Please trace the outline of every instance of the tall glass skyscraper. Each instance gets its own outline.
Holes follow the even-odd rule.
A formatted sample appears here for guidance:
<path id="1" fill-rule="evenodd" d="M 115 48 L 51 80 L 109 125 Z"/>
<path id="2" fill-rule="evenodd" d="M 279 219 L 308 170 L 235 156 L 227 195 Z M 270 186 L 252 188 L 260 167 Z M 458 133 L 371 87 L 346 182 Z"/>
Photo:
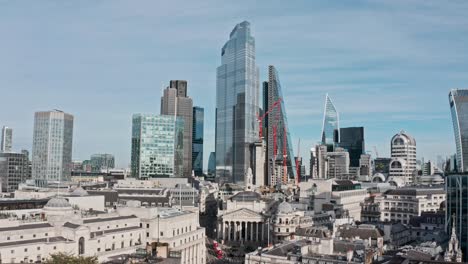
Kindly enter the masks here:
<path id="1" fill-rule="evenodd" d="M 183 177 L 183 142 L 184 120 L 180 117 L 163 115 L 143 114 L 134 114 L 132 122 L 132 138 L 131 161 L 131 173 L 132 177 L 144 179 L 158 177 Z"/>
<path id="2" fill-rule="evenodd" d="M 112 169 L 115 167 L 115 160 L 114 155 L 110 154 L 93 154 L 90 159 L 91 167 L 92 167 L 92 171 L 100 172 L 101 170 Z"/>
<path id="3" fill-rule="evenodd" d="M 338 143 L 339 146 L 343 148 L 349 153 L 350 163 L 350 167 L 360 167 L 360 159 L 362 154 L 365 154 L 364 128 L 365 127 L 348 127 L 346 128 L 340 128 L 339 131 L 340 140 Z"/>
<path id="4" fill-rule="evenodd" d="M 203 175 L 203 150 L 204 128 L 204 108 L 196 106 L 193 109 L 193 117 L 192 136 L 193 140 L 192 141 L 192 164 L 193 170 L 196 176 L 200 176 Z"/>
<path id="5" fill-rule="evenodd" d="M 250 153 L 249 148 L 251 144 L 258 140 L 258 125 L 256 116 L 259 109 L 259 70 L 255 62 L 255 39 L 251 34 L 249 22 L 245 21 L 236 25 L 230 34 L 230 39 L 226 42 L 221 51 L 221 65 L 217 69 L 216 117 L 216 137 L 215 141 L 216 161 L 216 176 L 223 181 L 235 183 L 242 183 L 247 172 L 250 159 Z"/>
<path id="6" fill-rule="evenodd" d="M 446 231 L 452 230 L 452 224 L 455 223 L 456 227 L 455 231 L 461 247 L 463 259 L 464 263 L 468 261 L 468 174 L 456 174 L 452 175 L 448 175 L 446 178 L 446 221 L 447 227 Z"/>
<path id="7" fill-rule="evenodd" d="M 58 110 L 52 111 L 36 112 L 35 115 L 32 155 L 32 176 L 35 180 L 58 181 L 66 181 L 70 180 L 72 164 L 72 151 L 73 123 L 74 119 L 72 115 L 63 112 Z"/>
<path id="8" fill-rule="evenodd" d="M 276 179 L 275 174 L 272 170 L 274 166 L 268 166 L 268 184 L 275 187 L 281 179 L 283 184 L 285 184 L 290 179 L 296 179 L 297 175 L 296 165 L 294 160 L 292 143 L 286 115 L 286 109 L 285 105 L 278 73 L 274 66 L 270 65 L 268 69 L 268 81 L 263 90 L 264 93 L 263 97 L 266 101 L 264 104 L 264 111 L 271 110 L 264 119 L 264 123 L 267 123 L 266 130 L 267 137 L 266 144 L 267 159 L 265 164 L 272 164 L 273 161 L 282 161 L 286 158 L 287 173 L 280 179 Z M 279 107 L 273 107 L 274 104 L 278 102 L 278 100 L 281 100 Z M 280 167 L 275 170 L 284 169 Z M 283 153 L 285 149 L 287 153 Z"/>
<path id="9" fill-rule="evenodd" d="M 455 138 L 457 157 L 457 166 L 458 172 L 468 172 L 468 89 L 452 89 L 449 94 L 449 99 L 450 105 Z"/>
<path id="10" fill-rule="evenodd" d="M 327 93 L 325 103 L 323 123 L 322 136 L 322 144 L 327 145 L 329 151 L 333 151 L 334 143 L 340 141 L 339 128 L 339 115 L 331 99 Z"/>

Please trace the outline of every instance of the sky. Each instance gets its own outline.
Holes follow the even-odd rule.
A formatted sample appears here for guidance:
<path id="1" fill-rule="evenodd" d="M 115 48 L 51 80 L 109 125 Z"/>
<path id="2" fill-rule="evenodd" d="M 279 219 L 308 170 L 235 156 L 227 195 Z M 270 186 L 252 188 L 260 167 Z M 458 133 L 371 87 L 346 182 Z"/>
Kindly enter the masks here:
<path id="1" fill-rule="evenodd" d="M 267 65 L 275 65 L 281 81 L 291 135 L 297 153 L 297 140 L 301 139 L 300 154 L 308 160 L 310 148 L 320 141 L 325 95 L 329 94 L 340 114 L 341 127 L 365 126 L 366 150 L 373 152 L 375 145 L 381 158 L 390 156 L 390 138 L 402 129 L 416 138 L 418 158 L 434 159 L 439 155 L 450 155 L 455 151 L 448 97 L 451 88 L 468 88 L 468 1 L 392 0 L 382 1 L 149 1 L 90 0 L 86 1 L 32 1 L 0 0 L 0 124 L 14 128 L 13 149 L 31 149 L 33 132 L 34 112 L 59 109 L 74 115 L 73 160 L 83 160 L 95 153 L 113 153 L 120 168 L 130 164 L 131 134 L 131 116 L 135 113 L 159 113 L 161 92 L 171 79 L 184 79 L 188 81 L 188 92 L 196 105 L 205 108 L 205 166 L 210 152 L 214 150 L 214 129 L 216 82 L 216 69 L 221 63 L 221 49 L 235 25 L 245 20 L 250 22 L 256 42 L 256 62 L 260 69 L 260 81 L 267 80 Z"/>

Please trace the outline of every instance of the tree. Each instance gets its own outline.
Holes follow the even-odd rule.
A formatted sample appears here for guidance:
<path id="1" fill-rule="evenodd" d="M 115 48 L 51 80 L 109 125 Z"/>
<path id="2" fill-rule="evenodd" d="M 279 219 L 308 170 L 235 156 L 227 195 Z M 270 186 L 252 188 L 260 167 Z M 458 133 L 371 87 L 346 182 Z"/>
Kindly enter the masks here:
<path id="1" fill-rule="evenodd" d="M 94 256 L 92 257 L 75 256 L 70 254 L 64 253 L 58 253 L 56 254 L 51 254 L 49 258 L 44 262 L 42 263 L 47 264 L 65 264 L 63 263 L 72 264 L 97 264 L 99 263 L 97 257 Z"/>

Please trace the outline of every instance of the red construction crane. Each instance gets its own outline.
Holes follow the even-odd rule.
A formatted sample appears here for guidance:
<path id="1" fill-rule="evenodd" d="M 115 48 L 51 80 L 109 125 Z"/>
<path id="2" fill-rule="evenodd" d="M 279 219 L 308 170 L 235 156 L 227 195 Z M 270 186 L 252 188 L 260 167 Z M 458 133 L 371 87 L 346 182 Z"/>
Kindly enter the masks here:
<path id="1" fill-rule="evenodd" d="M 282 98 L 278 98 L 266 112 L 261 116 L 257 115 L 257 117 L 259 124 L 259 139 L 261 140 L 263 136 L 263 128 L 262 123 L 264 118 L 272 111 L 276 108 L 281 109 L 279 108 L 281 104 Z"/>

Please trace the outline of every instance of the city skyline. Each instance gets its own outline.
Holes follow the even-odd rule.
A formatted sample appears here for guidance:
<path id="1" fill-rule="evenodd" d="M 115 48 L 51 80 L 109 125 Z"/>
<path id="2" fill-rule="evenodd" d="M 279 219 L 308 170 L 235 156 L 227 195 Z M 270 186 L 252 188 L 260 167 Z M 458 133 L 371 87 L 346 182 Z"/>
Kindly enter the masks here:
<path id="1" fill-rule="evenodd" d="M 362 1 L 354 6 L 343 6 L 339 4 L 295 4 L 280 8 L 276 2 L 267 6 L 232 4 L 229 15 L 223 9 L 207 4 L 206 11 L 195 9 L 190 3 L 186 12 L 187 21 L 181 22 L 164 15 L 177 6 L 166 6 L 157 14 L 152 13 L 159 5 L 148 2 L 132 10 L 124 3 L 115 4 L 111 13 L 104 12 L 106 3 L 84 5 L 76 14 L 71 12 L 76 9 L 73 3 L 62 5 L 43 5 L 31 3 L 36 9 L 25 9 L 13 2 L 0 4 L 0 21 L 16 28 L 14 32 L 5 27 L 0 30 L 6 41 L 0 44 L 0 55 L 5 60 L 0 69 L 0 84 L 4 101 L 0 107 L 0 124 L 15 129 L 13 151 L 32 148 L 33 122 L 34 112 L 58 108 L 75 116 L 73 159 L 84 159 L 96 151 L 115 154 L 117 167 L 128 166 L 130 162 L 131 115 L 138 112 L 158 113 L 161 86 L 171 79 L 183 79 L 189 82 L 194 105 L 205 107 L 205 126 L 205 166 L 210 152 L 214 150 L 214 97 L 216 82 L 216 68 L 219 64 L 219 51 L 233 25 L 245 20 L 251 23 L 256 42 L 257 63 L 260 69 L 260 82 L 267 80 L 266 65 L 275 64 L 280 71 L 285 103 L 288 107 L 288 119 L 293 142 L 302 139 L 301 156 L 307 159 L 309 150 L 320 138 L 324 95 L 329 93 L 340 113 L 340 126 L 365 126 L 367 150 L 377 145 L 380 156 L 390 157 L 390 138 L 401 129 L 408 131 L 418 141 L 418 157 L 434 160 L 440 154 L 445 156 L 455 153 L 455 149 L 450 112 L 447 108 L 447 95 L 452 88 L 466 88 L 467 48 L 462 45 L 466 42 L 468 19 L 462 16 L 468 8 L 466 4 L 453 3 L 419 2 L 425 8 L 418 8 L 414 3 L 388 2 L 377 5 Z M 72 21 L 88 16 L 90 20 L 80 26 Z M 287 26 L 274 18 L 280 14 L 289 21 Z M 54 9 L 54 16 L 48 18 L 45 6 Z M 382 13 L 388 7 L 395 9 L 393 16 Z M 196 20 L 206 12 L 207 18 Z M 203 28 L 191 34 L 194 27 Z M 377 23 L 372 23 L 377 15 L 380 19 Z M 352 20 L 353 15 L 359 15 L 360 19 Z M 320 27 L 312 25 L 321 20 Z M 25 106 L 17 107 L 18 102 Z M 192 43 L 183 42 L 190 39 Z"/>

